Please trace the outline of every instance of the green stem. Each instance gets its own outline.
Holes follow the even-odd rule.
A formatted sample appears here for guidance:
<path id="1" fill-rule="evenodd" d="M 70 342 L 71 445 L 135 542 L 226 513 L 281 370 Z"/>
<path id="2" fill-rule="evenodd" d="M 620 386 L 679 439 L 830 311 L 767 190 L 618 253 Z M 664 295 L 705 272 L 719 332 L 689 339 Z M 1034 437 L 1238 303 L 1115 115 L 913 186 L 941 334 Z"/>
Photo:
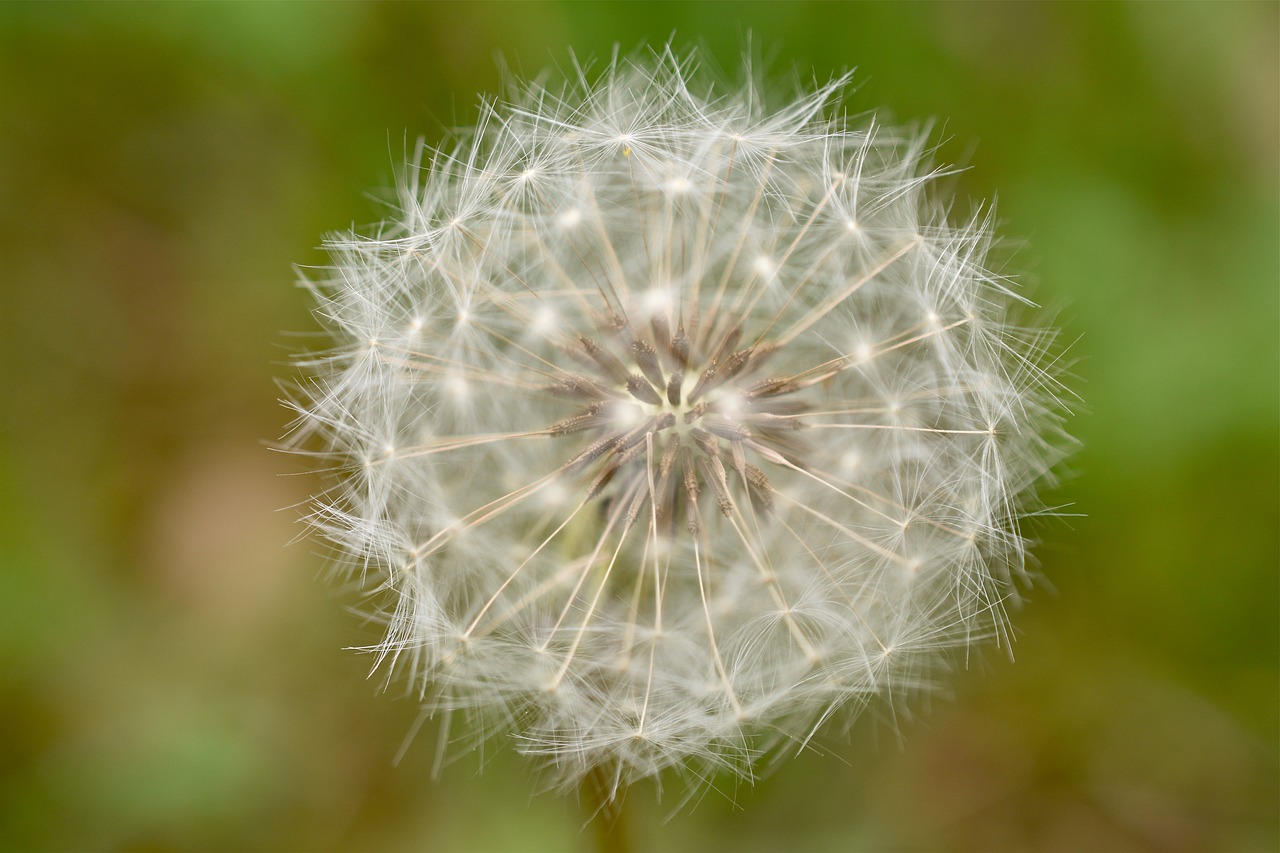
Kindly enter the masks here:
<path id="1" fill-rule="evenodd" d="M 597 853 L 629 853 L 630 847 L 625 818 L 624 802 L 618 797 L 622 792 L 611 785 L 611 779 L 605 768 L 598 766 L 592 769 L 583 780 L 581 787 L 581 800 L 589 816 L 589 822 L 593 828 Z"/>

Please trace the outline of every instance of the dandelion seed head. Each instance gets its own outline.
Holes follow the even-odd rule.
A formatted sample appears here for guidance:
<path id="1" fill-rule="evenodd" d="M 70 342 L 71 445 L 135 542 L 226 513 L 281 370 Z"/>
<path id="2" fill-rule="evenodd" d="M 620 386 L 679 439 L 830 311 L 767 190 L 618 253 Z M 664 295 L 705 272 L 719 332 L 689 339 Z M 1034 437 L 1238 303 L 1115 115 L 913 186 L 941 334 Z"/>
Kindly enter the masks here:
<path id="1" fill-rule="evenodd" d="M 1007 641 L 1005 609 L 1023 576 L 1026 545 L 1019 521 L 1065 446 L 1052 332 L 1022 325 L 1023 300 L 1012 282 L 986 265 L 994 235 L 990 208 L 956 221 L 934 191 L 925 135 L 869 123 L 861 128 L 839 114 L 842 80 L 770 105 L 752 84 L 737 92 L 695 84 L 696 63 L 669 52 L 610 63 L 596 80 L 520 85 L 508 101 L 486 106 L 474 133 L 414 164 L 401 188 L 401 211 L 373 235 L 333 237 L 331 275 L 310 284 L 340 348 L 304 359 L 314 376 L 302 387 L 297 442 L 323 441 L 340 474 L 309 516 L 375 594 L 391 593 L 386 640 L 374 650 L 383 666 L 402 669 L 430 710 L 466 714 L 478 736 L 509 734 L 520 751 L 543 758 L 564 785 L 604 766 L 623 784 L 677 767 L 695 780 L 723 767 L 745 774 L 767 752 L 807 742 L 817 723 L 929 687 L 936 664 L 984 636 Z"/>

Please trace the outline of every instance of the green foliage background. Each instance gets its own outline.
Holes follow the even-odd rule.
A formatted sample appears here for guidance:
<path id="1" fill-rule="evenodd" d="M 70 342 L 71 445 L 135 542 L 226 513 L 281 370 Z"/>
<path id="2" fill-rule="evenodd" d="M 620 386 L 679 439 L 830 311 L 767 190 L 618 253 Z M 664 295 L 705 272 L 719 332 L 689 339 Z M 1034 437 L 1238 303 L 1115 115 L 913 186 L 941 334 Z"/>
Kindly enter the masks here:
<path id="1" fill-rule="evenodd" d="M 535 792 L 530 770 L 503 747 L 464 757 L 430 781 L 435 736 L 429 723 L 397 765 L 393 761 L 417 714 L 412 700 L 377 694 L 364 657 L 341 649 L 376 637 L 323 575 L 315 544 L 289 544 L 312 480 L 265 446 L 286 424 L 273 384 L 296 341 L 280 333 L 315 329 L 291 264 L 320 263 L 319 236 L 381 215 L 365 191 L 389 185 L 406 145 L 472 119 L 477 95 L 499 87 L 498 52 L 521 71 L 665 39 L 700 41 L 731 70 L 748 35 L 780 75 L 819 76 L 857 66 L 853 110 L 884 108 L 893 120 L 942 119 L 942 159 L 973 165 L 959 180 L 962 195 L 999 199 L 1005 234 L 1028 239 L 1014 260 L 1041 300 L 1061 309 L 1086 406 L 1071 425 L 1084 444 L 1056 500 L 1086 515 L 1039 526 L 1045 583 L 1018 617 L 1017 665 L 990 650 L 955 675 L 954 695 L 906 719 L 863 718 L 849 738 L 833 736 L 753 787 L 727 787 L 669 818 L 679 791 L 632 795 L 642 850 L 1276 850 L 1278 842 L 1278 533 L 1280 472 L 1277 4 L 364 4 L 90 5 L 0 5 L 0 849 L 568 851 L 587 847 L 575 802 Z"/>

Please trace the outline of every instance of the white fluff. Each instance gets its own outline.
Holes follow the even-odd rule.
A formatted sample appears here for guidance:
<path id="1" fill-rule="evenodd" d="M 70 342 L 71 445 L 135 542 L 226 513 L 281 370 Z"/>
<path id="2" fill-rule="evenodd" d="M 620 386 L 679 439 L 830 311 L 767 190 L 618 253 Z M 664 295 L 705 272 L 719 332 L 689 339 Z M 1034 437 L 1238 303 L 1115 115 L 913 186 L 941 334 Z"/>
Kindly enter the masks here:
<path id="1" fill-rule="evenodd" d="M 312 374 L 300 393 L 297 447 L 321 440 L 339 478 L 310 516 L 385 609 L 388 628 L 378 659 L 408 671 L 430 710 L 465 711 L 480 734 L 511 733 L 520 751 L 546 757 L 566 785 L 601 767 L 617 786 L 679 766 L 697 777 L 720 765 L 748 775 L 760 755 L 806 741 L 821 721 L 923 688 L 946 651 L 1005 633 L 1005 610 L 1025 562 L 1018 517 L 1063 446 L 1050 332 L 1013 327 L 1014 288 L 983 265 L 992 236 L 990 211 L 949 223 L 944 202 L 931 196 L 924 135 L 832 116 L 843 80 L 769 107 L 754 89 L 695 88 L 691 64 L 670 55 L 612 62 L 594 83 L 531 84 L 484 110 L 474 134 L 425 158 L 403 180 L 397 214 L 375 235 L 330 239 L 331 274 L 311 284 L 340 346 L 306 360 Z"/>

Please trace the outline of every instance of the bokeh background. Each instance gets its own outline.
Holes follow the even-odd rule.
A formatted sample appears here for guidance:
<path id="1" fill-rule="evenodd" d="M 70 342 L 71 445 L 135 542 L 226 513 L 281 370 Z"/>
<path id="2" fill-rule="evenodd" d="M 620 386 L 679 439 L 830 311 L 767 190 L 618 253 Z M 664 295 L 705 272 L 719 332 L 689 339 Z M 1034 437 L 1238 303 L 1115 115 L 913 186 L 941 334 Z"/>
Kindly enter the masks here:
<path id="1" fill-rule="evenodd" d="M 1277 3 L 883 5 L 859 4 L 89 5 L 0 4 L 0 848 L 19 850 L 206 850 L 569 851 L 589 848 L 575 801 L 541 793 L 531 769 L 501 745 L 456 761 L 431 782 L 435 740 L 430 722 L 395 761 L 418 716 L 414 703 L 366 678 L 369 659 L 348 650 L 378 636 L 325 577 L 319 546 L 298 542 L 297 506 L 316 485 L 296 461 L 268 448 L 287 423 L 274 383 L 313 322 L 292 265 L 322 263 L 321 234 L 375 221 L 382 213 L 368 191 L 388 187 L 417 135 L 436 141 L 474 117 L 477 94 L 499 88 L 498 55 L 525 72 L 624 46 L 698 41 L 732 70 L 748 36 L 782 79 L 858 68 L 850 107 L 899 120 L 940 119 L 941 159 L 973 166 L 958 179 L 961 195 L 999 199 L 1004 234 L 1027 239 L 1014 264 L 1066 326 L 1083 406 L 1071 426 L 1083 443 L 1053 501 L 1081 514 L 1037 526 L 1045 581 L 1017 620 L 1016 664 L 991 651 L 957 673 L 951 693 L 906 719 L 867 715 L 848 737 L 833 736 L 754 786 L 713 792 L 690 810 L 643 787 L 630 797 L 637 847 L 650 850 L 1267 851 L 1277 850 L 1280 452 L 1280 249 Z"/>

